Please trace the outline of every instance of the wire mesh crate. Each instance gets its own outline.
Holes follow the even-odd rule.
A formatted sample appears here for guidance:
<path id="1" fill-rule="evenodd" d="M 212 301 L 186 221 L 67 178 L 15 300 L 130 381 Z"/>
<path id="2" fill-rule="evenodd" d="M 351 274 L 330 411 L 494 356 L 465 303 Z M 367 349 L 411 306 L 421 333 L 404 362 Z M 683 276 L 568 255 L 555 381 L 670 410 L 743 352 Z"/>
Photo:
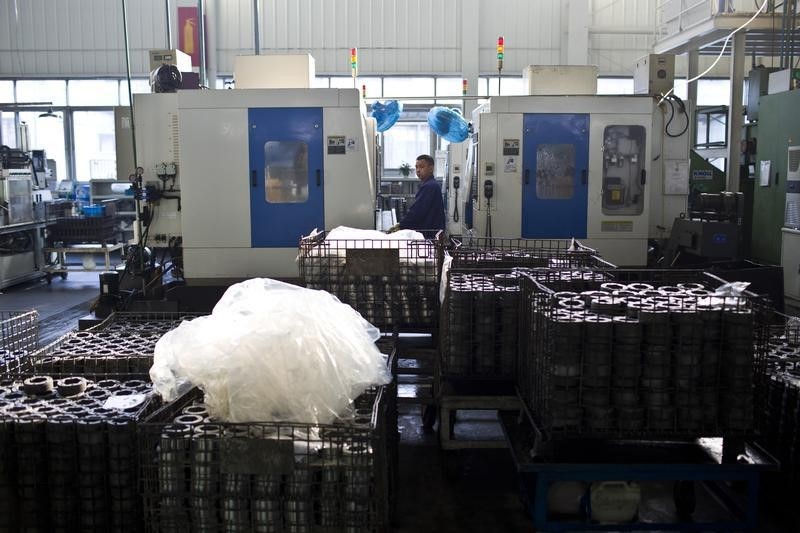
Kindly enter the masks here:
<path id="1" fill-rule="evenodd" d="M 201 313 L 166 312 L 114 312 L 98 324 L 86 331 L 97 332 L 135 335 L 145 337 L 155 336 L 159 337 L 176 328 L 185 320 L 191 320 L 205 314 Z"/>
<path id="2" fill-rule="evenodd" d="M 419 239 L 326 239 L 326 232 L 311 237 L 301 239 L 298 261 L 302 283 L 308 288 L 328 291 L 358 311 L 367 321 L 380 328 L 390 329 L 394 327 L 431 329 L 437 327 L 438 311 L 438 287 L 441 263 L 442 238 L 441 231 L 435 240 Z"/>
<path id="3" fill-rule="evenodd" d="M 541 281 L 571 282 L 575 284 L 596 282 L 610 279 L 604 271 L 543 268 L 458 268 L 450 268 L 445 272 L 446 284 L 445 295 L 441 307 L 440 364 L 440 376 L 450 379 L 468 378 L 472 380 L 515 381 L 517 373 L 517 355 L 519 342 L 520 293 L 519 278 L 523 273 Z"/>
<path id="4" fill-rule="evenodd" d="M 48 228 L 48 237 L 51 243 L 60 242 L 65 244 L 84 243 L 113 243 L 118 241 L 121 235 L 119 228 L 119 218 L 115 216 L 90 217 L 82 216 L 64 216 L 56 219 L 56 223 Z"/>
<path id="5" fill-rule="evenodd" d="M 57 379 L 42 374 L 0 381 L 0 531 L 93 531 L 138 532 L 143 530 L 143 513 L 137 487 L 138 464 L 135 423 L 158 406 L 158 399 L 145 381 L 91 380 L 76 376 Z"/>
<path id="6" fill-rule="evenodd" d="M 17 372 L 27 356 L 38 348 L 39 336 L 39 315 L 36 310 L 28 311 L 0 311 L 0 373 Z"/>
<path id="7" fill-rule="evenodd" d="M 452 258 L 451 268 L 491 268 L 495 269 L 520 267 L 537 268 L 546 267 L 560 269 L 590 268 L 601 269 L 614 268 L 614 265 L 602 259 L 595 250 L 582 245 L 577 241 L 565 239 L 560 240 L 475 237 L 451 237 L 451 241 L 445 253 Z"/>
<path id="8" fill-rule="evenodd" d="M 521 278 L 524 328 L 519 365 L 519 390 L 538 427 L 551 436 L 591 436 L 629 438 L 654 438 L 747 435 L 753 430 L 754 385 L 764 373 L 767 341 L 767 326 L 771 312 L 767 300 L 745 292 L 736 296 L 716 296 L 714 290 L 725 282 L 707 273 L 690 271 L 617 270 L 608 272 L 614 281 L 583 283 L 540 281 L 526 275 Z"/>
<path id="9" fill-rule="evenodd" d="M 759 406 L 759 415 L 756 419 L 759 441 L 778 458 L 781 464 L 783 477 L 792 483 L 800 480 L 800 319 L 796 318 L 783 317 L 783 324 L 770 326 L 770 331 L 767 360 L 767 371 L 761 384 L 764 402 Z"/>
<path id="10" fill-rule="evenodd" d="M 149 531 L 242 531 L 375 532 L 388 530 L 393 444 L 391 417 L 397 415 L 392 406 L 393 387 L 375 387 L 362 394 L 355 402 L 355 418 L 351 421 L 327 425 L 273 422 L 235 424 L 210 421 L 200 393 L 196 390 L 156 412 L 145 424 L 140 425 L 139 437 L 146 522 Z"/>
<path id="11" fill-rule="evenodd" d="M 142 335 L 120 331 L 74 331 L 66 334 L 47 346 L 31 354 L 30 359 L 31 367 L 34 372 L 57 376 L 72 375 L 134 376 L 147 376 L 152 365 L 155 347 L 160 335 Z"/>

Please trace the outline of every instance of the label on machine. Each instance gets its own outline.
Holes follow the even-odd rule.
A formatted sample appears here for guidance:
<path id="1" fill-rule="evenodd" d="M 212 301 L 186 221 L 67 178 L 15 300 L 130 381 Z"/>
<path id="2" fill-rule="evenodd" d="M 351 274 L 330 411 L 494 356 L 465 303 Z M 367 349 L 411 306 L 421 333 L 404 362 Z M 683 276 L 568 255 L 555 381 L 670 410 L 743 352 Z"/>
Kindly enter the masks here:
<path id="1" fill-rule="evenodd" d="M 633 232 L 633 221 L 625 221 L 607 220 L 601 222 L 601 232 Z"/>
<path id="2" fill-rule="evenodd" d="M 330 155 L 336 155 L 345 154 L 347 149 L 346 144 L 346 136 L 327 136 L 327 153 Z"/>

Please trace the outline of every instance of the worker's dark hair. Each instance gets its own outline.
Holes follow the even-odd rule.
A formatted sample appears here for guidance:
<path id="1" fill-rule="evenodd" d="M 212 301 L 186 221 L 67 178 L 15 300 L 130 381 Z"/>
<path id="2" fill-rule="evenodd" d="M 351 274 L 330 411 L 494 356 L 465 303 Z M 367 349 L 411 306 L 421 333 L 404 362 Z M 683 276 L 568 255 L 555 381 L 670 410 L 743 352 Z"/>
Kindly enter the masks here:
<path id="1" fill-rule="evenodd" d="M 416 159 L 418 161 L 424 161 L 430 165 L 433 166 L 434 164 L 434 160 L 432 156 L 425 154 L 421 154 L 423 155 L 419 155 Z"/>

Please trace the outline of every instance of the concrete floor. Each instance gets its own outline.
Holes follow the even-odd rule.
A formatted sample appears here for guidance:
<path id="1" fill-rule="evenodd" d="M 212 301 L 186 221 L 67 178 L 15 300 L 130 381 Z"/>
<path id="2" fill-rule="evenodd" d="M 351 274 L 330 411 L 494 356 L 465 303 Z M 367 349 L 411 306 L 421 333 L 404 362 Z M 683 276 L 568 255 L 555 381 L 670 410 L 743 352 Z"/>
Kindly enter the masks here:
<path id="1" fill-rule="evenodd" d="M 437 433 L 427 434 L 422 431 L 419 408 L 402 405 L 398 424 L 401 435 L 395 530 L 399 533 L 424 532 L 478 532 L 485 533 L 516 532 L 525 533 L 534 531 L 520 496 L 516 472 L 508 450 L 461 450 L 454 456 L 447 456 L 439 449 Z M 0 310 L 22 310 L 37 308 L 41 317 L 41 344 L 46 344 L 65 332 L 77 327 L 78 319 L 88 314 L 92 302 L 98 295 L 98 273 L 74 272 L 65 280 L 56 277 L 50 285 L 43 280 L 10 288 L 0 294 Z M 502 439 L 502 433 L 493 413 L 477 411 L 459 413 L 455 434 Z M 647 487 L 646 494 L 652 495 L 647 504 L 648 512 L 662 519 L 675 511 L 671 501 L 671 486 Z M 770 496 L 762 508 L 762 524 L 758 531 L 773 533 L 800 530 L 786 524 L 785 518 L 776 518 L 775 498 Z"/>

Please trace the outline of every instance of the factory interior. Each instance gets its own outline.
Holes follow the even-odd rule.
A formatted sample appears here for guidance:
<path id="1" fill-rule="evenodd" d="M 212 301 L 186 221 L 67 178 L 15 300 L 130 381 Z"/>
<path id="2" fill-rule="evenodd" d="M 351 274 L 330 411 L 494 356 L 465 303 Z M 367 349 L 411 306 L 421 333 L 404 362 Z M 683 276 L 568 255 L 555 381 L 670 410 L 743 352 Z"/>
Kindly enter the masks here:
<path id="1" fill-rule="evenodd" d="M 0 0 L 0 532 L 406 533 L 415 532 L 652 531 L 799 532 L 800 518 L 794 507 L 800 475 L 800 18 L 795 0 Z"/>

